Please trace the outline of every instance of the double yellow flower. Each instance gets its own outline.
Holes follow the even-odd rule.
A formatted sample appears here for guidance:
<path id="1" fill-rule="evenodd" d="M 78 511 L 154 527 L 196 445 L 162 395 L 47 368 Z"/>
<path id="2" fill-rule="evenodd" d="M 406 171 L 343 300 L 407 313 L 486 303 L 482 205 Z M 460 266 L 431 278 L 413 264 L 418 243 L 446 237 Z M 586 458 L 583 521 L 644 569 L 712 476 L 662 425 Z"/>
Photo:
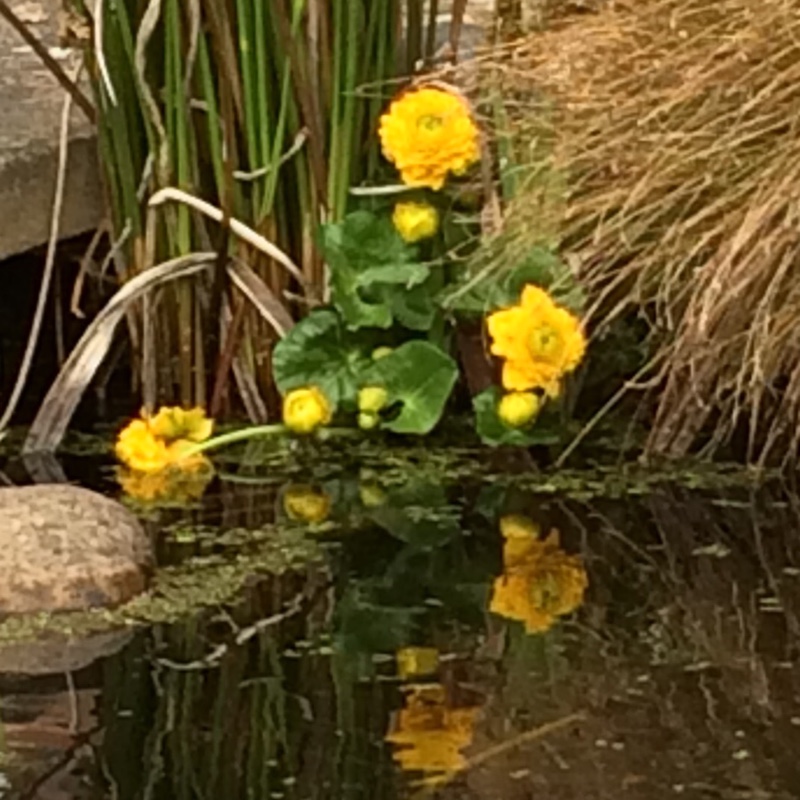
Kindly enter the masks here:
<path id="1" fill-rule="evenodd" d="M 556 304 L 548 292 L 538 286 L 528 285 L 523 290 L 519 304 L 493 313 L 487 319 L 488 332 L 492 340 L 491 353 L 503 359 L 502 384 L 508 392 L 498 404 L 498 415 L 508 427 L 519 428 L 532 424 L 539 412 L 544 397 L 556 398 L 559 394 L 564 377 L 575 370 L 584 358 L 586 347 L 586 339 L 579 320 L 566 309 Z"/>
<path id="2" fill-rule="evenodd" d="M 480 159 L 479 132 L 466 101 L 454 92 L 434 87 L 423 87 L 405 93 L 392 102 L 388 110 L 380 119 L 379 135 L 384 155 L 396 166 L 404 183 L 413 187 L 425 187 L 435 190 L 442 188 L 449 174 L 460 175 Z"/>
<path id="3" fill-rule="evenodd" d="M 213 430 L 213 423 L 201 407 L 188 410 L 177 407 L 162 407 L 155 416 L 143 416 L 130 422 L 119 434 L 115 447 L 116 455 L 126 466 L 135 471 L 145 473 L 157 472 L 173 465 L 180 464 L 182 469 L 195 469 L 208 463 L 202 455 L 186 455 L 192 446 L 209 438 Z"/>

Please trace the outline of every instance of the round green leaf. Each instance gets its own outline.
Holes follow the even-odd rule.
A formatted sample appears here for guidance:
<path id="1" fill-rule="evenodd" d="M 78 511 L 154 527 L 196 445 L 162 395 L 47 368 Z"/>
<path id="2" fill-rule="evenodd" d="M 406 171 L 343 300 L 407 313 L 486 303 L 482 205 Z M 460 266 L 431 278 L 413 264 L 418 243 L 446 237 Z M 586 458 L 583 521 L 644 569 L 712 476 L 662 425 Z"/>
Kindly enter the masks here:
<path id="1" fill-rule="evenodd" d="M 401 403 L 400 413 L 394 418 L 383 423 L 383 427 L 396 433 L 411 434 L 425 434 L 431 431 L 440 419 L 448 399 L 458 378 L 458 367 L 452 358 L 436 346 L 424 340 L 415 340 L 407 342 L 373 364 L 369 382 L 384 386 L 389 391 L 389 404 Z"/>
<path id="2" fill-rule="evenodd" d="M 372 364 L 363 336 L 357 338 L 344 328 L 337 313 L 331 309 L 320 309 L 312 312 L 291 329 L 288 335 L 277 344 L 273 352 L 273 372 L 276 385 L 281 393 L 303 386 L 313 385 L 319 387 L 333 404 L 337 405 L 344 401 L 355 401 L 360 382 L 359 375 Z"/>

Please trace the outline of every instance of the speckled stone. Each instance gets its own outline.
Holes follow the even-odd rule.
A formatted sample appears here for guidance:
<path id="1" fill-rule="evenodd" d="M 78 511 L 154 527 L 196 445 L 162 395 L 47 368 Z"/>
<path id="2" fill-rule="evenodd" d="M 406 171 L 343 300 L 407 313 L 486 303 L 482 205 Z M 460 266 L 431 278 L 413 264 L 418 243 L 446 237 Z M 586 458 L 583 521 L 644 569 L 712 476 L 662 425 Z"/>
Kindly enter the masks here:
<path id="1" fill-rule="evenodd" d="M 56 484 L 0 488 L 0 613 L 24 613 L 41 611 L 80 610 L 95 607 L 119 605 L 144 590 L 153 556 L 151 542 L 136 517 L 119 503 L 96 493 L 79 487 Z"/>
<path id="2" fill-rule="evenodd" d="M 64 93 L 62 88 L 9 23 L 0 17 L 0 221 L 0 260 L 43 244 L 48 241 L 56 179 L 59 133 Z M 67 167 L 60 230 L 61 238 L 67 238 L 98 227 L 104 215 L 103 196 L 99 173 L 95 130 L 78 108 L 72 109 Z M 78 49 L 59 48 L 58 15 L 62 0 L 27 0 L 10 3 L 38 39 L 47 46 L 51 54 L 70 75 L 81 57 Z"/>
<path id="3" fill-rule="evenodd" d="M 132 631 L 124 630 L 98 634 L 76 639 L 70 639 L 58 637 L 37 641 L 9 644 L 0 644 L 0 675 L 41 675 L 60 674 L 79 671 L 99 660 L 109 657 L 117 653 L 131 641 L 134 635 Z"/>

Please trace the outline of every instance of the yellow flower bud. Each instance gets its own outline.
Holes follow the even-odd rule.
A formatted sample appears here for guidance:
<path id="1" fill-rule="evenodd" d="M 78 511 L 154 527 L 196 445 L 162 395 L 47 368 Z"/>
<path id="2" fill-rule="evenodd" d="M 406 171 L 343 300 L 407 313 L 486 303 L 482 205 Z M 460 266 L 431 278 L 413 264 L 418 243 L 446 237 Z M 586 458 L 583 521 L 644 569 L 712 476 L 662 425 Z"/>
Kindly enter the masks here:
<path id="1" fill-rule="evenodd" d="M 373 430 L 379 424 L 380 420 L 377 414 L 370 412 L 363 412 L 358 415 L 358 426 L 363 430 Z"/>
<path id="2" fill-rule="evenodd" d="M 316 387 L 307 387 L 293 390 L 287 393 L 283 401 L 283 421 L 285 426 L 295 433 L 306 434 L 311 433 L 317 428 L 328 424 L 332 418 L 332 407 L 325 395 Z"/>
<path id="3" fill-rule="evenodd" d="M 283 506 L 286 513 L 293 520 L 311 523 L 318 523 L 324 521 L 329 516 L 331 505 L 331 499 L 326 493 L 306 485 L 294 485 L 287 488 L 283 495 Z"/>
<path id="4" fill-rule="evenodd" d="M 359 494 L 362 504 L 367 508 L 376 508 L 385 504 L 387 497 L 383 489 L 377 483 L 361 483 L 359 486 Z"/>
<path id="5" fill-rule="evenodd" d="M 358 407 L 361 412 L 377 414 L 385 406 L 388 400 L 388 393 L 385 388 L 378 386 L 369 386 L 361 389 L 358 394 Z"/>
<path id="6" fill-rule="evenodd" d="M 371 355 L 372 359 L 376 361 L 389 355 L 393 352 L 393 348 L 387 346 L 383 346 L 374 349 Z"/>
<path id="7" fill-rule="evenodd" d="M 427 203 L 402 202 L 395 205 L 393 216 L 393 223 L 402 238 L 409 243 L 414 243 L 433 236 L 439 228 L 439 213 L 435 207 Z"/>
<path id="8" fill-rule="evenodd" d="M 497 411 L 499 417 L 505 425 L 514 428 L 521 428 L 527 426 L 536 418 L 541 406 L 541 400 L 537 395 L 531 392 L 512 392 L 504 395 L 499 403 Z"/>

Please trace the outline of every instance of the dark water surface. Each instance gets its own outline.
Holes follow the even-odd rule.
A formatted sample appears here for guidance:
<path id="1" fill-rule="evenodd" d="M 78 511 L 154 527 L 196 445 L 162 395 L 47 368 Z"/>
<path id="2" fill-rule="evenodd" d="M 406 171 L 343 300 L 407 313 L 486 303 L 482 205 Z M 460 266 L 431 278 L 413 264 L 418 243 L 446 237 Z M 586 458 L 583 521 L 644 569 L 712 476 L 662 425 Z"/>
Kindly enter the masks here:
<path id="1" fill-rule="evenodd" d="M 0 674 L 3 758 L 0 797 L 56 799 L 105 798 L 124 800 L 373 800 L 432 797 L 522 800 L 526 798 L 714 798 L 754 800 L 800 797 L 800 500 L 775 490 L 711 489 L 576 482 L 571 496 L 537 479 L 437 478 L 420 469 L 316 477 L 312 490 L 298 481 L 214 482 L 200 506 L 151 510 L 147 515 L 164 564 L 201 567 L 217 558 L 246 565 L 251 543 L 280 528 L 283 537 L 314 541 L 306 562 L 277 577 L 255 573 L 233 602 L 218 603 L 170 623 L 97 634 L 68 650 L 58 639 L 38 651 L 0 650 L 2 668 L 26 669 L 24 657 L 34 658 L 42 674 Z"/>

